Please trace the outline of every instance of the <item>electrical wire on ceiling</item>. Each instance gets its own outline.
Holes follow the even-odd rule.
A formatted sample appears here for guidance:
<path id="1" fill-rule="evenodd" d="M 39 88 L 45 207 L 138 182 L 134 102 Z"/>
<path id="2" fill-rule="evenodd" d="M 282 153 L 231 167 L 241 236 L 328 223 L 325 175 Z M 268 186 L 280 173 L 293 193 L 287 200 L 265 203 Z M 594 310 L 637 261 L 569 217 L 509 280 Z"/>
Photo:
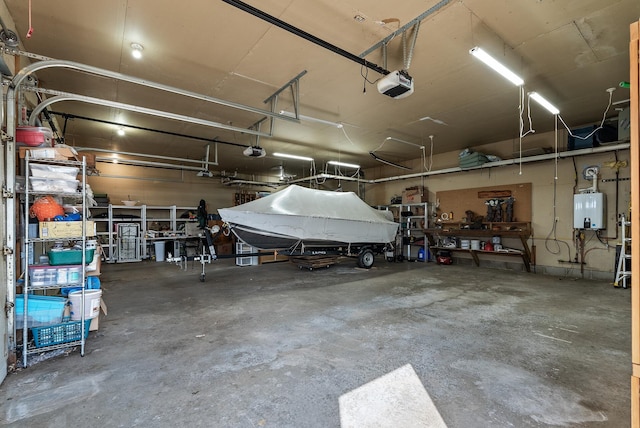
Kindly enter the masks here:
<path id="1" fill-rule="evenodd" d="M 606 90 L 609 94 L 608 104 L 603 114 L 602 119 L 599 126 L 593 129 L 588 135 L 584 136 L 577 135 L 573 134 L 571 130 L 559 114 L 558 113 L 558 118 L 567 130 L 570 136 L 578 139 L 585 140 L 590 138 L 597 132 L 603 128 L 606 120 L 607 114 L 610 109 L 612 105 L 612 94 L 617 88 L 613 87 Z"/>
<path id="2" fill-rule="evenodd" d="M 347 133 L 344 126 L 339 129 L 341 129 L 343 134 L 349 143 L 358 149 L 359 150 L 363 151 L 362 150 L 358 145 L 354 143 Z"/>
<path id="3" fill-rule="evenodd" d="M 422 155 L 423 165 L 426 169 L 425 150 L 424 145 L 420 145 L 403 140 L 392 137 L 386 137 L 380 145 L 375 149 L 370 151 L 369 154 L 376 160 L 382 163 L 398 168 L 407 170 L 411 170 L 411 168 L 385 159 L 381 157 L 377 154 L 375 152 L 379 151 L 385 144 L 386 142 L 390 140 L 413 146 L 418 147 L 421 151 Z"/>

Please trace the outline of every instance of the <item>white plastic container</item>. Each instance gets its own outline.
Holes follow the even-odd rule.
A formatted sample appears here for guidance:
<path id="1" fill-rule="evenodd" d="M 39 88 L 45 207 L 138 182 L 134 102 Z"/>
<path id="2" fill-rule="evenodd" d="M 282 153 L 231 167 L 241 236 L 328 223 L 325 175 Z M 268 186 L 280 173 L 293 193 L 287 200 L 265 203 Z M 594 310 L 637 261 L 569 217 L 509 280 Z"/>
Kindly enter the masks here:
<path id="1" fill-rule="evenodd" d="M 37 164 L 31 164 L 30 167 L 32 177 L 41 178 L 55 179 L 68 180 L 76 180 L 79 172 L 79 168 L 75 167 L 55 165 Z"/>
<path id="2" fill-rule="evenodd" d="M 154 243 L 155 251 L 156 262 L 164 262 L 165 260 L 165 241 L 157 241 Z"/>
<path id="3" fill-rule="evenodd" d="M 460 240 L 460 248 L 463 249 L 470 249 L 470 241 L 468 240 Z"/>
<path id="4" fill-rule="evenodd" d="M 84 311 L 85 319 L 93 319 L 99 315 L 102 290 L 100 289 L 92 289 L 90 290 L 85 290 L 85 300 Z M 72 320 L 81 320 L 82 314 L 82 290 L 70 292 L 68 296 L 70 304 L 70 314 Z"/>
<path id="5" fill-rule="evenodd" d="M 471 249 L 474 250 L 480 250 L 480 240 L 472 240 L 470 241 Z"/>
<path id="6" fill-rule="evenodd" d="M 32 177 L 30 180 L 33 191 L 51 192 L 68 193 L 73 193 L 77 192 L 79 180 L 65 180 L 45 178 Z"/>
<path id="7" fill-rule="evenodd" d="M 30 268 L 30 282 L 32 286 L 44 286 L 45 284 L 45 274 L 46 270 L 43 268 Z"/>

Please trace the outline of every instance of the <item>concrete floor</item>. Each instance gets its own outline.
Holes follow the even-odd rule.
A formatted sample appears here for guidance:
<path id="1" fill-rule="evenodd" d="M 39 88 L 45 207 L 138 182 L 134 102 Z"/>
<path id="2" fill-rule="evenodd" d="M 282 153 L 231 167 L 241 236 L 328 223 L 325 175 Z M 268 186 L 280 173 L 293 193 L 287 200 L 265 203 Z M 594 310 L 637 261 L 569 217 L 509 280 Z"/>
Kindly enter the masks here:
<path id="1" fill-rule="evenodd" d="M 198 266 L 183 272 L 174 265 L 150 262 L 103 266 L 102 284 L 109 315 L 100 319 L 100 330 L 90 334 L 84 359 L 76 352 L 49 359 L 9 375 L 1 386 L 0 420 L 9 425 L 36 427 L 315 427 L 380 426 L 399 427 L 442 426 L 428 421 L 439 414 L 447 427 L 628 427 L 630 419 L 630 292 L 605 283 L 466 266 L 440 266 L 433 263 L 389 263 L 380 258 L 372 270 L 357 269 L 353 260 L 345 260 L 325 270 L 302 271 L 290 263 L 276 263 L 253 267 L 236 267 L 232 260 L 218 260 L 207 267 L 207 282 L 200 283 Z"/>

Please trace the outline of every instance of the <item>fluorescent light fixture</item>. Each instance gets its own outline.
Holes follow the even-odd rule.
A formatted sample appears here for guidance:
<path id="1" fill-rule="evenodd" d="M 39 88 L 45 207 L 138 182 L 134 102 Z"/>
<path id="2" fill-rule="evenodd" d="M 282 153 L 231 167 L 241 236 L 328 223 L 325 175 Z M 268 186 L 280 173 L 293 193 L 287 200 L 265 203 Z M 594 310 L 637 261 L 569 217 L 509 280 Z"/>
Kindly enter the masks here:
<path id="1" fill-rule="evenodd" d="M 330 160 L 332 161 L 328 161 L 328 164 L 350 168 L 358 169 L 361 167 L 358 165 L 354 164 Z"/>
<path id="2" fill-rule="evenodd" d="M 136 59 L 141 59 L 142 57 L 142 52 L 144 48 L 141 44 L 133 42 L 130 46 L 132 50 L 131 55 Z"/>
<path id="3" fill-rule="evenodd" d="M 322 119 L 320 119 L 308 116 L 298 114 L 298 119 L 313 122 L 324 124 L 338 128 L 343 128 L 343 124 Z M 294 118 L 296 117 L 294 113 L 282 110 L 280 112 L 281 115 Z"/>
<path id="4" fill-rule="evenodd" d="M 517 86 L 522 86 L 525 81 L 510 70 L 479 47 L 473 47 L 469 52 L 477 58 L 493 69 L 507 79 Z"/>
<path id="5" fill-rule="evenodd" d="M 125 135 L 125 131 L 122 127 L 117 130 L 117 134 L 120 136 L 124 136 Z"/>
<path id="6" fill-rule="evenodd" d="M 537 92 L 533 91 L 534 92 L 529 92 L 528 95 L 546 109 L 552 114 L 554 115 L 558 115 L 560 111 L 556 107 L 543 97 L 539 94 Z"/>
<path id="7" fill-rule="evenodd" d="M 279 157 L 294 159 L 298 160 L 309 161 L 314 161 L 314 159 L 309 157 L 294 155 L 282 153 L 275 152 L 273 155 Z"/>

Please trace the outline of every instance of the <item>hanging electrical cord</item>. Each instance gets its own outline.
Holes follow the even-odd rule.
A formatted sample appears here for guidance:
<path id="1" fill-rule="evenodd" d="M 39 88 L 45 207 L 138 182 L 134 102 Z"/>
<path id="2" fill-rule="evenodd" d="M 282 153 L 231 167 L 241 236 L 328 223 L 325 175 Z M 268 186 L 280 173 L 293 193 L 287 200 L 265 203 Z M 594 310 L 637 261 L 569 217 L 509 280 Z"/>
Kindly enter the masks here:
<path id="1" fill-rule="evenodd" d="M 519 115 L 519 175 L 522 175 L 522 144 L 523 138 L 527 135 L 531 133 L 536 133 L 532 126 L 532 122 L 530 108 L 530 98 L 526 96 L 527 100 L 526 110 L 525 107 L 525 94 L 524 87 L 521 86 L 519 89 L 519 101 L 518 105 Z M 529 129 L 524 133 L 524 118 L 523 118 L 525 111 L 526 111 L 529 125 Z"/>
<path id="2" fill-rule="evenodd" d="M 520 108 L 520 134 L 521 138 L 522 138 L 531 133 L 536 133 L 532 126 L 532 122 L 530 104 L 530 97 L 526 97 L 527 102 L 526 109 L 524 108 L 525 92 L 523 87 L 520 87 L 520 104 L 519 102 Z M 529 125 L 529 129 L 524 133 L 524 120 L 523 115 L 526 110 Z"/>
<path id="3" fill-rule="evenodd" d="M 425 171 L 430 172 L 431 172 L 432 167 L 433 163 L 433 155 L 434 139 L 434 135 L 429 135 L 430 143 L 430 145 L 429 166 L 427 167 L 425 155 L 425 150 L 424 146 L 421 147 L 422 151 L 423 160 L 423 164 Z"/>
<path id="4" fill-rule="evenodd" d="M 609 97 L 608 104 L 603 114 L 602 119 L 599 126 L 593 129 L 588 135 L 584 136 L 574 135 L 571 130 L 565 122 L 560 115 L 558 115 L 559 119 L 567 130 L 570 136 L 578 139 L 585 140 L 591 137 L 598 131 L 603 128 L 606 118 L 608 112 L 612 104 L 612 95 L 616 88 L 608 88 L 607 91 L 609 93 Z"/>
<path id="5" fill-rule="evenodd" d="M 557 212 L 557 192 L 558 170 L 558 135 L 557 118 L 555 121 L 555 167 L 553 185 L 553 225 L 549 233 L 545 239 L 545 247 L 550 253 L 555 255 L 560 254 L 561 250 L 560 243 L 564 243 L 567 247 L 569 259 L 571 258 L 571 248 L 568 243 L 558 240 L 557 235 L 557 225 L 558 221 Z M 556 249 L 552 250 L 549 244 L 552 240 L 556 245 Z"/>
<path id="6" fill-rule="evenodd" d="M 368 83 L 372 85 L 376 84 L 381 78 L 379 78 L 371 82 L 368 78 L 369 69 L 367 68 L 363 65 L 361 65 L 361 68 L 360 73 L 363 79 L 363 93 L 366 93 L 366 84 Z"/>

